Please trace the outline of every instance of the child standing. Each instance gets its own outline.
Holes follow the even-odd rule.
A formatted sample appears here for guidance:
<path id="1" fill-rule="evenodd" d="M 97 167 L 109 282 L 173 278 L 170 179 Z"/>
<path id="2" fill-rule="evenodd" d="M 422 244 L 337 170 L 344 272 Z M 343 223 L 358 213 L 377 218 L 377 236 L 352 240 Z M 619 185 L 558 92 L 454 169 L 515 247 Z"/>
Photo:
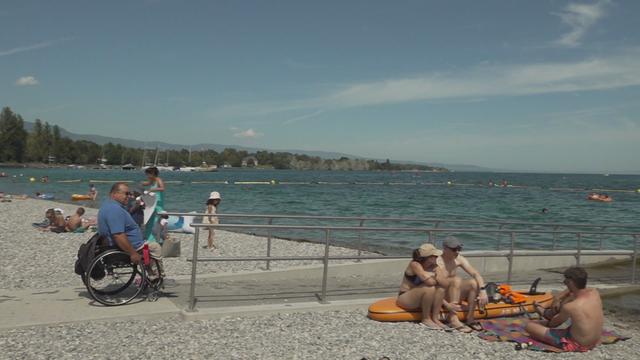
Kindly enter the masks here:
<path id="1" fill-rule="evenodd" d="M 218 224 L 219 222 L 217 216 L 214 215 L 217 214 L 217 209 L 221 201 L 221 197 L 219 192 L 213 191 L 215 192 L 211 192 L 209 198 L 206 203 L 207 206 L 206 213 L 209 216 L 204 216 L 203 223 L 208 224 Z M 214 244 L 214 233 L 215 233 L 213 228 L 208 228 L 209 233 L 208 238 L 208 246 L 205 246 L 210 250 L 217 248 Z"/>

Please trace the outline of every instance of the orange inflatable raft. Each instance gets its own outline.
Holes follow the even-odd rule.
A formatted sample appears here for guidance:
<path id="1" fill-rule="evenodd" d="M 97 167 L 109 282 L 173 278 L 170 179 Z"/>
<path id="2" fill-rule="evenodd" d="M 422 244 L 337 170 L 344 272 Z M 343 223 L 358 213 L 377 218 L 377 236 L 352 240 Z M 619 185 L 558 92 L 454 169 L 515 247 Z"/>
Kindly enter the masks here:
<path id="1" fill-rule="evenodd" d="M 487 304 L 485 309 L 482 311 L 478 309 L 475 310 L 475 319 L 481 319 L 492 318 L 521 315 L 521 314 L 535 312 L 534 301 L 540 304 L 542 307 L 547 308 L 551 306 L 553 300 L 553 296 L 551 292 L 547 292 L 541 293 L 537 292 L 532 294 L 525 291 L 518 291 L 516 292 L 524 297 L 524 301 L 518 304 L 508 303 L 501 301 Z M 410 310 L 399 307 L 396 303 L 397 297 L 380 300 L 374 303 L 369 307 L 368 314 L 369 318 L 377 321 L 388 322 L 413 321 L 422 321 L 422 313 L 420 309 L 416 309 Z M 462 322 L 466 320 L 466 312 L 458 312 L 457 315 Z M 440 316 L 444 320 L 447 314 L 443 310 Z M 463 302 L 463 306 L 467 303 Z"/>
<path id="2" fill-rule="evenodd" d="M 92 200 L 92 198 L 90 195 L 82 194 L 73 194 L 72 196 L 71 194 L 71 199 L 74 201 L 88 200 Z"/>

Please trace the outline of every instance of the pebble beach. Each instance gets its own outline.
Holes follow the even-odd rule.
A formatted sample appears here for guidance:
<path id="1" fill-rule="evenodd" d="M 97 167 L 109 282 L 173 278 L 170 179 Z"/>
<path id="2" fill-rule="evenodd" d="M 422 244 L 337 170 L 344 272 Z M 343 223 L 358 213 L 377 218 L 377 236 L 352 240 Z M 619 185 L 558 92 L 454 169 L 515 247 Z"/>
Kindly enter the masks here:
<path id="1" fill-rule="evenodd" d="M 504 359 L 523 358 L 550 359 L 637 359 L 637 350 L 640 346 L 640 319 L 637 313 L 607 307 L 607 327 L 632 338 L 615 344 L 602 346 L 586 354 L 556 354 L 527 351 L 516 352 L 512 343 L 489 343 L 473 335 L 430 331 L 412 323 L 381 323 L 369 320 L 363 310 L 287 313 L 253 317 L 228 317 L 216 320 L 183 321 L 174 315 L 162 319 L 97 321 L 0 330 L 0 359 L 136 359 L 144 357 L 158 359 L 358 359 L 459 359 Z M 46 207 L 60 207 L 69 215 L 78 206 L 37 200 L 16 200 L 0 204 L 0 244 L 3 250 L 0 260 L 0 289 L 41 289 L 82 286 L 79 277 L 72 272 L 78 246 L 89 238 L 89 234 L 56 234 L 37 230 L 30 223 L 42 221 Z M 266 239 L 245 234 L 217 231 L 216 241 L 219 248 L 211 253 L 215 256 L 264 255 L 266 251 Z M 319 244 L 273 239 L 272 255 L 321 255 L 325 248 Z M 191 255 L 192 236 L 177 234 L 182 243 L 182 257 L 164 259 L 168 277 L 190 274 L 191 265 L 185 258 Z M 199 263 L 200 274 L 263 270 L 264 263 Z M 272 268 L 307 265 L 311 262 L 272 262 Z M 330 250 L 335 255 L 354 255 L 356 250 L 336 247 Z M 96 216 L 96 209 L 87 209 L 87 216 Z"/>
<path id="2" fill-rule="evenodd" d="M 0 268 L 4 270 L 0 282 L 0 288 L 45 288 L 71 286 L 82 286 L 81 279 L 72 272 L 78 247 L 90 237 L 93 233 L 59 233 L 43 232 L 33 227 L 31 223 L 43 221 L 46 208 L 61 208 L 65 215 L 70 215 L 77 209 L 77 205 L 30 199 L 1 203 L 0 208 L 3 214 L 13 214 L 0 218 L 0 240 L 4 255 L 0 259 Z M 215 239 L 217 249 L 212 251 L 199 247 L 199 256 L 266 256 L 266 238 L 239 233 L 216 230 Z M 186 260 L 192 255 L 193 243 L 193 234 L 170 233 L 172 237 L 181 241 L 181 257 L 163 259 L 166 273 L 172 276 L 182 276 L 191 274 L 191 263 Z M 319 244 L 278 239 L 272 239 L 272 256 L 324 256 L 324 246 Z M 261 270 L 265 268 L 265 262 L 200 262 L 198 266 L 198 274 L 206 274 Z M 271 269 L 280 269 L 320 263 L 317 261 L 290 261 L 284 262 L 272 261 Z M 331 255 L 357 255 L 357 250 L 340 247 L 331 247 Z M 97 217 L 97 209 L 86 208 L 85 217 Z M 207 231 L 201 231 L 199 245 L 207 245 Z"/>

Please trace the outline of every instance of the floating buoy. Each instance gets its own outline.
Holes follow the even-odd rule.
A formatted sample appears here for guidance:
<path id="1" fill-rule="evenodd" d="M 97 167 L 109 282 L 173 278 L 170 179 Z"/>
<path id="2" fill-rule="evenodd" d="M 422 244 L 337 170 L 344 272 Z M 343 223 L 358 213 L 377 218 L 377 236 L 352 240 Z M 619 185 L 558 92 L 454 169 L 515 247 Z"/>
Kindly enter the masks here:
<path id="1" fill-rule="evenodd" d="M 276 180 L 272 180 L 269 182 L 273 185 L 275 185 L 277 183 Z"/>
<path id="2" fill-rule="evenodd" d="M 33 177 L 32 176 L 29 180 L 31 181 L 29 182 L 34 182 L 37 180 Z"/>

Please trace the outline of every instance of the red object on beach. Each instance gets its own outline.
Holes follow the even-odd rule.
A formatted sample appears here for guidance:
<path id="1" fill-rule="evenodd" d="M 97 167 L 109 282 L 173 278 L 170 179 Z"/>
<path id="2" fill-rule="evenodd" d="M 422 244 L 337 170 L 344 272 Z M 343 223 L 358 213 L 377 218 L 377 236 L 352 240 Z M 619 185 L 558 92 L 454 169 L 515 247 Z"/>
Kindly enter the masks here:
<path id="1" fill-rule="evenodd" d="M 148 244 L 145 242 L 143 246 L 143 261 L 145 266 L 149 266 L 150 262 L 150 256 L 149 251 Z"/>

